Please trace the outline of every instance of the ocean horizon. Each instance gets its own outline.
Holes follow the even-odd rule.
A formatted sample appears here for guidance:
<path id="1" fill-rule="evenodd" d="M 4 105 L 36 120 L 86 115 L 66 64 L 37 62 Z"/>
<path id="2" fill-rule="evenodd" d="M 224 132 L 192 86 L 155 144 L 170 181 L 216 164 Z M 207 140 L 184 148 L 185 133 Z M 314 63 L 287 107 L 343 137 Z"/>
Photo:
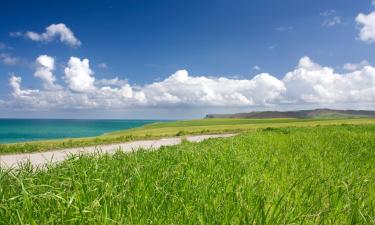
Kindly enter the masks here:
<path id="1" fill-rule="evenodd" d="M 0 144 L 23 142 L 31 141 L 44 140 L 70 138 L 89 137 L 101 135 L 110 132 L 129 129 L 139 127 L 148 124 L 163 121 L 161 120 L 141 120 L 119 119 L 24 119 L 2 118 L 0 121 Z"/>

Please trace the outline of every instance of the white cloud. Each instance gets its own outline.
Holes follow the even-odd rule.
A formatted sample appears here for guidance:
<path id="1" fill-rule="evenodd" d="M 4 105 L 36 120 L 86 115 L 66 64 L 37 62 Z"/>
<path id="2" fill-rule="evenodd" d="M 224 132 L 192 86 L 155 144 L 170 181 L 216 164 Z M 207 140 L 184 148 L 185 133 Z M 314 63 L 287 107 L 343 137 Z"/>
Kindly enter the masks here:
<path id="1" fill-rule="evenodd" d="M 336 10 L 330 9 L 332 10 L 328 10 L 320 13 L 320 16 L 325 17 L 327 17 L 337 14 Z"/>
<path id="2" fill-rule="evenodd" d="M 341 24 L 342 20 L 341 22 L 341 17 L 339 16 L 334 16 L 334 17 L 324 20 L 322 24 L 323 27 L 331 27 Z"/>
<path id="3" fill-rule="evenodd" d="M 23 33 L 21 32 L 10 32 L 9 35 L 11 37 L 19 37 L 23 36 Z"/>
<path id="4" fill-rule="evenodd" d="M 21 84 L 22 78 L 15 75 L 12 75 L 9 80 L 10 85 L 12 89 L 12 94 L 13 98 L 8 101 L 4 104 L 13 109 L 20 108 L 24 110 L 29 111 L 40 109 L 45 110 L 51 109 L 72 108 L 91 108 L 96 106 L 89 100 L 88 96 L 84 95 L 76 94 L 62 89 L 52 90 L 22 89 Z"/>
<path id="5" fill-rule="evenodd" d="M 12 55 L 5 53 L 0 53 L 0 60 L 3 64 L 11 66 L 17 65 L 17 64 L 21 63 L 22 60 L 21 59 L 17 57 L 13 57 Z"/>
<path id="6" fill-rule="evenodd" d="M 370 65 L 368 61 L 364 60 L 358 63 L 348 63 L 344 64 L 343 69 L 350 71 L 360 70 L 361 69 L 366 66 L 369 66 Z"/>
<path id="7" fill-rule="evenodd" d="M 252 105 L 264 105 L 271 104 L 285 89 L 281 81 L 267 74 L 261 74 L 256 76 L 252 79 L 246 80 L 241 80 L 224 78 L 194 77 L 189 76 L 187 70 L 179 70 L 163 81 L 152 83 L 141 88 L 141 90 L 145 95 L 147 103 L 151 105 L 166 105 L 170 104 L 179 105 L 188 105 L 192 106 L 197 105 L 223 106 Z"/>
<path id="8" fill-rule="evenodd" d="M 361 26 L 360 30 L 359 39 L 363 41 L 368 43 L 372 43 L 375 42 L 375 11 L 367 15 L 360 13 L 356 18 L 356 22 Z"/>
<path id="9" fill-rule="evenodd" d="M 36 60 L 36 70 L 34 74 L 34 76 L 39 78 L 42 80 L 44 89 L 53 90 L 61 88 L 60 86 L 55 84 L 56 80 L 56 79 L 52 72 L 55 68 L 54 58 L 51 57 L 46 55 L 40 55 Z"/>
<path id="10" fill-rule="evenodd" d="M 291 26 L 278 26 L 280 27 L 276 27 L 275 30 L 278 31 L 282 32 L 291 30 L 295 29 Z"/>
<path id="11" fill-rule="evenodd" d="M 273 50 L 278 46 L 276 45 L 271 45 L 269 46 L 268 47 L 269 50 Z"/>
<path id="12" fill-rule="evenodd" d="M 71 57 L 65 70 L 66 87 L 54 90 L 49 89 L 41 90 L 22 89 L 21 84 L 21 78 L 16 76 L 10 77 L 10 84 L 13 90 L 12 94 L 13 98 L 6 101 L 9 106 L 15 107 L 52 109 L 67 108 L 90 109 L 94 108 L 129 109 L 133 110 L 142 107 L 166 108 L 195 107 L 248 107 L 298 105 L 309 104 L 328 104 L 367 103 L 375 101 L 375 68 L 363 63 L 359 66 L 350 66 L 351 72 L 342 74 L 336 73 L 332 68 L 322 66 L 314 62 L 308 57 L 302 57 L 295 69 L 288 72 L 281 80 L 265 72 L 248 79 L 238 79 L 222 77 L 192 76 L 185 70 L 180 70 L 163 80 L 139 86 L 132 86 L 125 80 L 119 78 L 96 80 L 94 74 L 90 68 L 88 59 L 82 59 Z M 52 77 L 53 62 L 50 58 L 46 57 L 41 64 Z"/>
<path id="13" fill-rule="evenodd" d="M 71 57 L 68 63 L 68 66 L 64 69 L 65 74 L 64 78 L 67 83 L 69 88 L 73 91 L 78 92 L 89 92 L 95 90 L 95 85 L 94 87 L 95 78 L 91 75 L 93 75 L 93 71 L 90 69 L 89 64 L 89 60 L 87 59 L 80 60 L 79 58 L 75 57 Z"/>
<path id="14" fill-rule="evenodd" d="M 107 64 L 105 63 L 102 63 L 98 64 L 98 67 L 102 69 L 106 69 L 107 68 Z"/>
<path id="15" fill-rule="evenodd" d="M 332 27 L 338 25 L 342 23 L 342 19 L 341 18 L 338 14 L 336 10 L 330 10 L 320 13 L 320 16 L 324 17 L 326 19 L 322 22 L 322 26 L 325 27 Z"/>
<path id="16" fill-rule="evenodd" d="M 21 89 L 21 86 L 22 78 L 15 75 L 12 75 L 9 81 L 9 83 L 13 91 L 12 94 L 13 97 L 18 98 L 32 98 L 34 95 L 35 94 L 39 92 L 39 90 Z"/>
<path id="17" fill-rule="evenodd" d="M 284 96 L 284 102 L 295 103 L 338 103 L 361 102 L 369 102 L 375 100 L 375 68 L 370 66 L 366 66 L 361 69 L 345 74 L 336 74 L 333 69 L 329 67 L 324 67 L 311 61 L 308 57 L 303 57 L 294 71 L 287 73 L 283 80 L 287 90 Z"/>
<path id="18" fill-rule="evenodd" d="M 258 65 L 255 65 L 255 67 L 254 65 L 252 69 L 258 71 L 262 70 L 261 69 Z"/>
<path id="19" fill-rule="evenodd" d="M 39 42 L 49 42 L 57 38 L 63 43 L 64 43 L 70 46 L 80 46 L 81 42 L 77 39 L 71 29 L 66 26 L 65 24 L 61 23 L 57 24 L 51 24 L 50 26 L 46 27 L 46 31 L 43 33 L 39 33 L 41 34 L 31 31 L 29 31 L 24 34 L 28 39 Z M 19 36 L 19 32 L 14 32 L 10 34 L 12 35 L 10 36 Z"/>

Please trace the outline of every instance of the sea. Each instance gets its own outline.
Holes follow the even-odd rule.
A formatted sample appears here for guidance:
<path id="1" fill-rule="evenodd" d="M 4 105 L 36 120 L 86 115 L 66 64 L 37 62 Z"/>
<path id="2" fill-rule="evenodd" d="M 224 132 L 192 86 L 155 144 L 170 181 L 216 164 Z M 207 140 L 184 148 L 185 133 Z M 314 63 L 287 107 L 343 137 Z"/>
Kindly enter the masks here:
<path id="1" fill-rule="evenodd" d="M 95 136 L 110 132 L 138 127 L 151 123 L 158 122 L 157 120 L 102 120 L 80 119 L 0 119 L 0 144 L 42 140 L 67 138 L 88 137 Z"/>

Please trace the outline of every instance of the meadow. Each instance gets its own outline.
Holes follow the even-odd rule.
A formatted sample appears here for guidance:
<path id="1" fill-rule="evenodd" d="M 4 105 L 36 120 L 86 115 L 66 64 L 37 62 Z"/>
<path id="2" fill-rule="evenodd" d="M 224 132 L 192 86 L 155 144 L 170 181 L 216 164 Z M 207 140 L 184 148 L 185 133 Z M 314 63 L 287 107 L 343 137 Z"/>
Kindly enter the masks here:
<path id="1" fill-rule="evenodd" d="M 341 224 L 375 224 L 375 125 L 342 125 L 283 128 L 264 128 L 245 132 L 235 137 L 224 139 L 213 139 L 198 143 L 183 142 L 180 146 L 164 147 L 157 151 L 140 151 L 129 154 L 119 152 L 114 155 L 88 155 L 72 157 L 59 165 L 49 165 L 48 170 L 35 168 L 25 164 L 20 170 L 1 170 L 0 175 L 0 224 Z"/>
<path id="2" fill-rule="evenodd" d="M 155 123 L 127 130 L 113 132 L 94 137 L 61 139 L 29 142 L 10 144 L 0 144 L 0 154 L 7 154 L 11 153 L 44 151 L 54 149 L 61 149 L 77 147 L 94 146 L 105 144 L 117 143 L 143 139 L 155 139 L 163 137 L 193 135 L 200 134 L 236 133 L 245 131 L 254 130 L 270 127 L 270 128 L 285 127 L 298 127 L 321 126 L 344 124 L 375 124 L 375 118 L 348 118 L 344 119 L 330 118 L 298 119 L 284 118 L 278 118 L 276 119 L 205 119 Z"/>

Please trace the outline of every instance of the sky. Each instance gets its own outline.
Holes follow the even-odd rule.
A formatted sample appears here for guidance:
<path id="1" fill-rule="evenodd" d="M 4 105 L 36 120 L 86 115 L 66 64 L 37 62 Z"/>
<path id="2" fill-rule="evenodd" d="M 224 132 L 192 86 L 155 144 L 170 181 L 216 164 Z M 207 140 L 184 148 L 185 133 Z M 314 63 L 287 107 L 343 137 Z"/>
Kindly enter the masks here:
<path id="1" fill-rule="evenodd" d="M 375 55 L 375 1 L 367 0 L 212 0 L 109 1 L 34 1 L 2 0 L 0 10 L 0 118 L 110 118 L 133 119 L 177 119 L 200 118 L 209 113 L 229 113 L 259 110 L 286 110 L 320 108 L 325 107 L 343 109 L 375 109 Z"/>

